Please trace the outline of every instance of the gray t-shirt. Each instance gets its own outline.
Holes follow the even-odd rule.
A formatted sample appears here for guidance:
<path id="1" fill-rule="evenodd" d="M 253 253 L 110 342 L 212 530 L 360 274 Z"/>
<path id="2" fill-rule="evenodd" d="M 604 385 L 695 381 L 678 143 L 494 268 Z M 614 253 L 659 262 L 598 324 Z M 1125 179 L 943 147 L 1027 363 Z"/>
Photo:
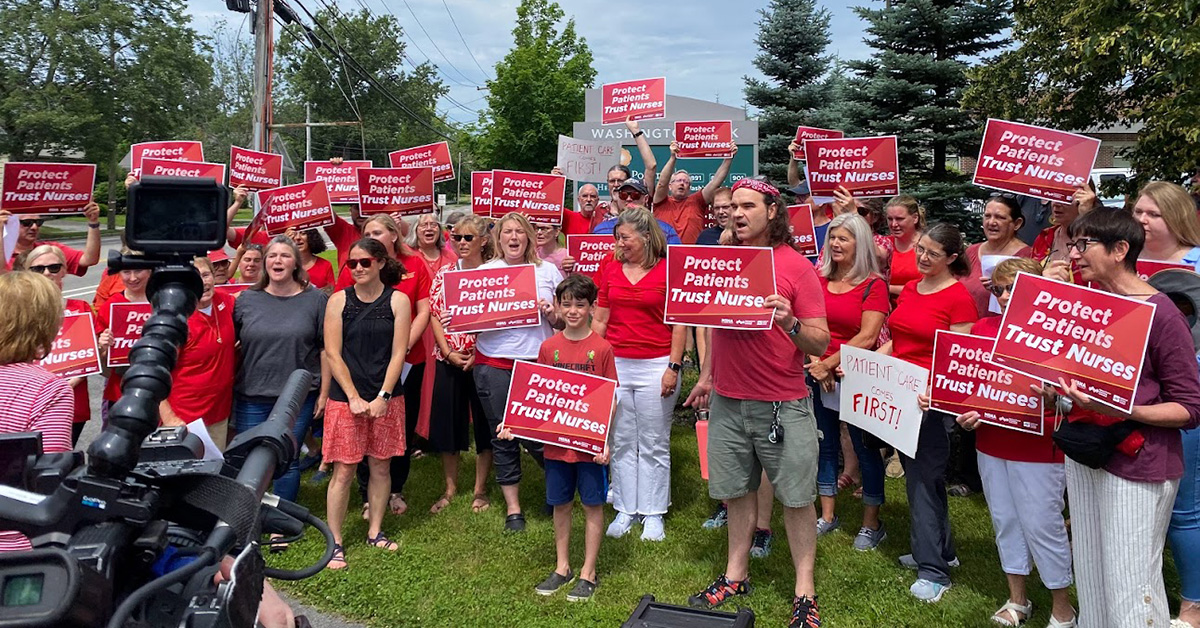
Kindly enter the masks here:
<path id="1" fill-rule="evenodd" d="M 236 298 L 233 317 L 238 339 L 241 344 L 241 357 L 235 382 L 236 397 L 251 401 L 268 402 L 276 398 L 290 374 L 297 368 L 304 368 L 314 374 L 314 391 L 319 387 L 320 369 L 320 353 L 323 347 L 323 327 L 327 297 L 325 293 L 310 286 L 299 294 L 289 297 L 276 297 L 264 291 L 245 290 Z"/>

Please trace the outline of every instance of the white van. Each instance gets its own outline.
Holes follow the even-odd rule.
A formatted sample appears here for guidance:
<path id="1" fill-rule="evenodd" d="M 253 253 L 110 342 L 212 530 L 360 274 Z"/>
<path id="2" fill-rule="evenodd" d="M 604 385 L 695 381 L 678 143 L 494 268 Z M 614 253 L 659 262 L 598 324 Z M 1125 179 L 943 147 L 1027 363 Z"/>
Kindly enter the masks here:
<path id="1" fill-rule="evenodd" d="M 1090 174 L 1091 181 L 1101 192 L 1100 200 L 1102 204 L 1108 207 L 1114 207 L 1119 208 L 1124 206 L 1126 197 L 1123 193 L 1115 196 L 1103 196 L 1104 183 L 1114 180 L 1126 180 L 1132 177 L 1134 173 L 1131 169 L 1125 168 L 1098 168 L 1092 170 Z"/>

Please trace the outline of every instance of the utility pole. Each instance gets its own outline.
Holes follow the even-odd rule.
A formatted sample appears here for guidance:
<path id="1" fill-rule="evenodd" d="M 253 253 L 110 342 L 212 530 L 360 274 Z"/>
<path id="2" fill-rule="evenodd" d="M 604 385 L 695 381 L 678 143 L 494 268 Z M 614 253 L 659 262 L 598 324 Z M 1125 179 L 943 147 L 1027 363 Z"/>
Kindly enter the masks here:
<path id="1" fill-rule="evenodd" d="M 253 149 L 264 152 L 270 152 L 270 131 L 272 120 L 272 110 L 271 87 L 273 72 L 273 30 L 274 0 L 257 0 L 257 10 L 255 14 L 254 29 L 255 40 L 253 114 Z"/>
<path id="2" fill-rule="evenodd" d="M 305 103 L 306 115 L 305 125 L 306 145 L 306 161 L 312 161 L 312 150 L 311 103 Z"/>
<path id="3" fill-rule="evenodd" d="M 463 155 L 460 150 L 458 162 L 458 175 L 456 183 L 457 187 L 455 201 L 457 203 L 461 203 L 461 186 L 463 173 L 462 168 Z"/>

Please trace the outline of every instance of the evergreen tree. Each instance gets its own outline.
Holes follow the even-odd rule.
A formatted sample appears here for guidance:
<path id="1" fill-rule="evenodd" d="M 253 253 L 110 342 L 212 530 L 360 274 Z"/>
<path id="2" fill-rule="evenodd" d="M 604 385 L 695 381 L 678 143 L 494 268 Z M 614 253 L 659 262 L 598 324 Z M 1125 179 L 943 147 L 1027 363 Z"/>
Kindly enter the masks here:
<path id="1" fill-rule="evenodd" d="M 771 0 L 768 9 L 760 10 L 759 31 L 756 43 L 761 51 L 754 60 L 754 64 L 769 80 L 745 77 L 745 96 L 748 104 L 759 109 L 759 172 L 779 184 L 786 182 L 786 169 L 789 157 L 787 147 L 794 138 L 797 126 L 829 127 L 837 120 L 828 116 L 828 94 L 820 81 L 830 67 L 830 57 L 823 55 L 829 40 L 829 13 L 825 8 L 818 9 L 815 0 Z"/>
<path id="2" fill-rule="evenodd" d="M 946 164 L 952 156 L 976 156 L 981 139 L 982 121 L 960 105 L 970 63 L 1008 43 L 1001 33 L 1011 26 L 1007 0 L 891 0 L 884 9 L 855 7 L 857 14 L 868 22 L 866 43 L 876 50 L 870 59 L 848 63 L 857 75 L 849 95 L 853 103 L 847 108 L 857 127 L 869 135 L 898 135 L 902 191 L 917 196 L 926 205 L 931 219 L 954 222 L 973 240 L 982 236 L 978 218 L 964 210 L 963 198 L 982 197 L 983 190 L 972 185 L 969 177 Z"/>

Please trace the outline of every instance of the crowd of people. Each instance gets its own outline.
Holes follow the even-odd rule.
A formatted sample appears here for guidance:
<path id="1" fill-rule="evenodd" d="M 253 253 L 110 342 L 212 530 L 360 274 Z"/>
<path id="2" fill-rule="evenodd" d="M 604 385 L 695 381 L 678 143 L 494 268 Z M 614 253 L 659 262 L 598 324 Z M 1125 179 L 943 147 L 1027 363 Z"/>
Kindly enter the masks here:
<path id="1" fill-rule="evenodd" d="M 990 620 L 1000 625 L 1021 626 L 1035 614 L 1026 586 L 1034 567 L 1052 599 L 1049 628 L 1154 625 L 1200 628 L 1200 378 L 1188 320 L 1171 299 L 1136 274 L 1138 259 L 1187 263 L 1200 271 L 1200 222 L 1194 200 L 1182 186 L 1166 182 L 1147 183 L 1126 209 L 1102 207 L 1090 185 L 1079 186 L 1072 200 L 1035 213 L 1050 222 L 1030 231 L 1030 200 L 999 192 L 988 198 L 980 216 L 984 241 L 971 243 L 949 223 L 928 224 L 916 198 L 859 199 L 843 188 L 830 199 L 813 198 L 793 159 L 786 191 L 756 176 L 725 186 L 731 157 L 700 190 L 676 163 L 676 146 L 661 173 L 636 122 L 626 123 L 646 166 L 643 180 L 621 165 L 606 173 L 611 200 L 604 204 L 595 185 L 582 185 L 561 224 L 534 224 L 517 212 L 493 218 L 457 213 L 447 218 L 356 214 L 325 228 L 275 235 L 231 225 L 249 193 L 236 189 L 226 248 L 195 259 L 204 289 L 176 364 L 171 396 L 159 406 L 163 426 L 202 421 L 217 445 L 265 420 L 289 372 L 310 370 L 315 381 L 295 423 L 295 437 L 311 446 L 273 485 L 280 497 L 297 499 L 302 468 L 319 465 L 318 477 L 328 477 L 327 516 L 337 545 L 329 569 L 351 568 L 352 542 L 342 535 L 353 485 L 358 483 L 369 548 L 396 552 L 401 544 L 385 534 L 386 516 L 406 513 L 405 487 L 417 452 L 439 458 L 445 489 L 429 509 L 435 516 L 457 499 L 462 452 L 475 448 L 471 510 L 489 510 L 491 472 L 504 500 L 504 530 L 518 534 L 527 527 L 520 495 L 523 451 L 543 469 L 556 538 L 555 568 L 534 590 L 550 596 L 574 582 L 566 599 L 589 600 L 600 585 L 602 537 L 622 538 L 639 527 L 642 542 L 663 541 L 675 527 L 701 523 L 666 519 L 672 503 L 671 427 L 686 362 L 695 363 L 700 375 L 682 405 L 708 410 L 708 495 L 719 504 L 704 528 L 728 530 L 728 559 L 720 574 L 687 602 L 713 609 L 750 594 L 752 558 L 770 553 L 772 505 L 779 501 L 795 573 L 791 626 L 821 626 L 814 567 L 819 539 L 839 529 L 838 502 L 858 498 L 864 506 L 854 549 L 873 552 L 889 535 L 884 521 L 905 515 L 885 504 L 885 476 L 904 476 L 911 551 L 898 560 L 916 573 L 909 592 L 920 601 L 937 602 L 950 590 L 958 558 L 947 499 L 981 490 L 991 516 L 1008 595 Z M 1040 437 L 981 422 L 977 412 L 954 416 L 925 408 L 916 457 L 898 454 L 878 438 L 840 420 L 838 401 L 842 347 L 872 350 L 929 369 L 938 330 L 996 336 L 1018 272 L 1076 283 L 1157 305 L 1133 409 L 1125 414 L 1099 403 L 1066 380 L 1039 389 L 1050 412 Z M 91 205 L 84 250 L 39 238 L 42 218 L 21 216 L 14 253 L 0 279 L 0 432 L 41 431 L 46 452 L 69 450 L 92 415 L 85 380 L 60 380 L 36 364 L 49 352 L 63 314 L 92 312 L 101 353 L 112 347 L 110 304 L 146 302 L 149 271 L 103 272 L 93 304 L 60 297 L 65 274 L 83 275 L 99 261 L 98 207 Z M 775 312 L 768 332 L 698 328 L 664 323 L 669 246 L 680 243 L 771 248 L 777 289 L 764 303 Z M 525 359 L 617 379 L 617 400 L 606 450 L 598 456 L 516 438 L 502 426 L 514 364 Z M 535 268 L 540 325 L 475 333 L 453 333 L 446 298 L 446 272 L 527 264 Z M 1113 430 L 1137 435 L 1138 447 L 1118 447 L 1096 468 L 1064 455 L 1052 436 L 1056 430 Z M 577 273 L 562 236 L 587 233 L 612 234 L 615 249 L 593 278 Z M 819 255 L 807 259 L 796 250 L 787 205 L 792 202 L 811 203 Z M 576 492 L 585 512 L 585 559 L 577 573 L 570 563 L 569 536 Z M 1181 607 L 1172 621 L 1162 573 L 1164 545 L 1169 541 L 1179 574 Z M 119 397 L 122 368 L 108 369 L 100 420 Z M 30 547 L 17 533 L 0 533 L 0 551 Z M 329 241 L 337 263 L 319 257 Z"/>

